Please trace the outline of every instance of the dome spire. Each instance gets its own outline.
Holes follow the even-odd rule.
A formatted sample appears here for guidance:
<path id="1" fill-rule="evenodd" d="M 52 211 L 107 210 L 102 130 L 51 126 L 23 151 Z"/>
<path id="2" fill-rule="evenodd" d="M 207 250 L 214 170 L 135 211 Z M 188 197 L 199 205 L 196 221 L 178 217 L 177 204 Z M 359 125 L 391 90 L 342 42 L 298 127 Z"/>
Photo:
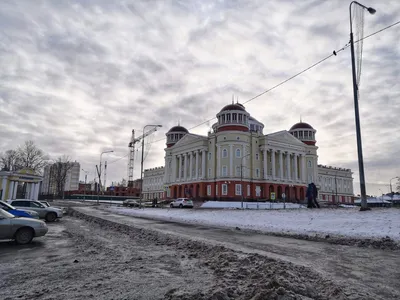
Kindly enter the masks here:
<path id="1" fill-rule="evenodd" d="M 302 118 L 300 113 L 300 123 L 302 123 Z"/>
<path id="2" fill-rule="evenodd" d="M 234 94 L 232 94 L 232 104 L 234 104 Z"/>

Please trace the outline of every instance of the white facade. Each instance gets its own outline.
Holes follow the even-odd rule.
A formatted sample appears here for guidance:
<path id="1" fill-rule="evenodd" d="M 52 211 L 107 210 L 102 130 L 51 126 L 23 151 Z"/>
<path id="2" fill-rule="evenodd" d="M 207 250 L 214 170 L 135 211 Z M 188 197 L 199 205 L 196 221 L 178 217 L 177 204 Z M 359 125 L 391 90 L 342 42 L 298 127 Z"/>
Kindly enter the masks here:
<path id="1" fill-rule="evenodd" d="M 80 165 L 79 163 L 75 161 L 76 162 L 71 163 L 72 165 L 71 169 L 68 170 L 66 178 L 65 187 L 65 191 L 74 191 L 79 190 L 79 186 L 80 170 L 81 170 Z"/>
<path id="2" fill-rule="evenodd" d="M 318 179 L 319 193 L 319 197 L 330 202 L 343 203 L 348 203 L 352 202 L 353 196 L 353 181 L 352 172 L 350 169 L 338 168 L 322 165 L 318 165 Z"/>
<path id="3" fill-rule="evenodd" d="M 158 167 L 144 170 L 143 183 L 143 189 L 142 191 L 143 195 L 143 199 L 151 200 L 156 199 L 154 198 L 160 199 L 164 198 L 164 179 L 165 169 L 162 165 L 162 167 Z"/>

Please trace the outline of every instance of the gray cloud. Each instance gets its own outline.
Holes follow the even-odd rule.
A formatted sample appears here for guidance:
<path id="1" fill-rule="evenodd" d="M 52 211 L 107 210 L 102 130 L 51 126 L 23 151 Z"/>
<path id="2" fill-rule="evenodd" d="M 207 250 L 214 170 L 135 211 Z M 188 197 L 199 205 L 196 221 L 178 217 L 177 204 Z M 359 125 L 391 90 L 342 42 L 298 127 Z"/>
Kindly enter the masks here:
<path id="1" fill-rule="evenodd" d="M 66 154 L 81 162 L 83 168 L 93 171 L 103 149 L 114 149 L 114 153 L 103 156 L 109 163 L 109 182 L 126 177 L 126 156 L 132 128 L 139 136 L 144 125 L 158 122 L 164 127 L 146 140 L 146 149 L 151 148 L 145 162 L 145 168 L 162 165 L 165 132 L 180 121 L 187 129 L 214 117 L 223 106 L 229 103 L 234 93 L 242 103 L 344 46 L 348 40 L 348 3 L 337 1 L 269 1 L 265 3 L 252 1 L 206 2 L 200 1 L 181 2 L 147 1 L 43 1 L 39 4 L 21 0 L 0 3 L 0 103 L 0 145 L 3 150 L 13 148 L 31 138 L 51 156 Z M 317 129 L 320 162 L 351 167 L 357 179 L 358 173 L 351 77 L 350 54 L 348 48 L 317 67 L 245 105 L 248 111 L 265 125 L 265 133 L 288 129 L 301 117 Z M 400 91 L 399 87 L 400 66 L 399 31 L 395 27 L 364 41 L 363 67 L 360 94 L 360 109 L 367 180 L 378 183 L 399 174 L 395 166 L 399 164 L 399 131 Z M 397 0 L 377 4 L 377 15 L 365 17 L 365 33 L 369 34 L 397 20 L 400 10 Z M 213 121 L 191 130 L 198 134 L 206 134 Z M 147 141 L 160 141 L 150 145 Z"/>

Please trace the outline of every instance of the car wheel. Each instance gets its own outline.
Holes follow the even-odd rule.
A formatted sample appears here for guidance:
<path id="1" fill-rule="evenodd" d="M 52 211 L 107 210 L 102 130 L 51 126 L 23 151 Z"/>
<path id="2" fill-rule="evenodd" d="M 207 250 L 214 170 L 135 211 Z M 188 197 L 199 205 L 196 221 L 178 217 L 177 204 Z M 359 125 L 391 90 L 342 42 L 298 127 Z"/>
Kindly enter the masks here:
<path id="1" fill-rule="evenodd" d="M 170 207 L 171 208 L 173 208 L 173 204 L 171 202 Z"/>
<path id="2" fill-rule="evenodd" d="M 45 217 L 46 221 L 50 222 L 54 222 L 56 220 L 57 216 L 55 213 L 51 212 L 52 213 L 48 213 Z"/>
<path id="3" fill-rule="evenodd" d="M 15 235 L 15 239 L 16 243 L 22 245 L 27 244 L 31 242 L 34 236 L 34 232 L 32 228 L 24 227 L 26 228 L 21 228 L 17 231 Z"/>
<path id="4" fill-rule="evenodd" d="M 183 205 L 181 204 L 180 203 L 179 208 L 183 208 Z"/>

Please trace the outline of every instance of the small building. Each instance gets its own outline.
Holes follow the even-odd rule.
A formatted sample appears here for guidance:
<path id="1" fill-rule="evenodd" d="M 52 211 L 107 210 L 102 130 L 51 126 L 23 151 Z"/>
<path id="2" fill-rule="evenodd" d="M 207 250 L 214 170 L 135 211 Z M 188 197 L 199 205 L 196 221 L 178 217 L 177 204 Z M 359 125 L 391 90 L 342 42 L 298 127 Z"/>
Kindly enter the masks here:
<path id="1" fill-rule="evenodd" d="M 43 177 L 37 174 L 31 169 L 23 169 L 19 171 L 0 171 L 0 199 L 4 201 L 16 199 L 24 199 L 37 200 L 39 195 L 40 185 L 43 179 Z"/>
<path id="2" fill-rule="evenodd" d="M 325 200 L 331 203 L 354 203 L 353 182 L 352 172 L 350 169 L 342 168 L 338 168 L 330 166 L 322 165 L 318 165 L 318 180 L 316 184 L 319 190 L 319 197 L 321 200 Z"/>
<path id="3" fill-rule="evenodd" d="M 152 200 L 156 198 L 161 199 L 165 198 L 164 191 L 164 186 L 165 168 L 163 166 L 144 170 L 143 183 L 143 189 L 142 191 L 143 195 L 143 199 Z"/>

